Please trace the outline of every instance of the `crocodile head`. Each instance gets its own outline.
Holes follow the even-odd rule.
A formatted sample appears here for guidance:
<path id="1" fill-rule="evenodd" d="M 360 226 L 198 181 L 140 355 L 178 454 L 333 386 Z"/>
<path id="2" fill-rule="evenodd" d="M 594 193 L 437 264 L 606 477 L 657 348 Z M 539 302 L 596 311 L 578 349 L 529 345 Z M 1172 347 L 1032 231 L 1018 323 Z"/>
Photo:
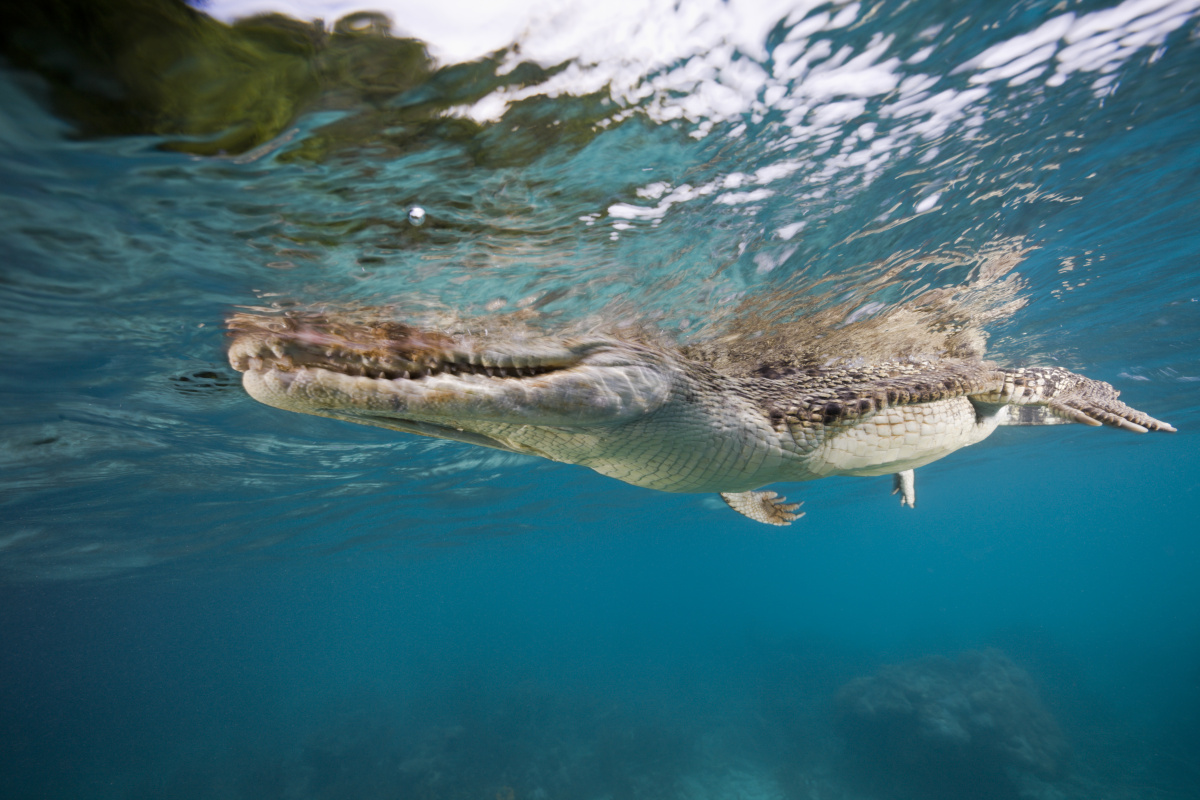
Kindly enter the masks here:
<path id="1" fill-rule="evenodd" d="M 604 429 L 655 411 L 671 392 L 670 355 L 654 347 L 597 336 L 588 338 L 490 337 L 485 341 L 392 322 L 362 323 L 317 315 L 274 317 L 240 314 L 228 321 L 233 337 L 229 353 L 231 365 L 242 373 L 246 391 L 260 402 L 282 409 L 563 460 L 576 460 L 554 450 L 555 440 L 590 429 Z"/>

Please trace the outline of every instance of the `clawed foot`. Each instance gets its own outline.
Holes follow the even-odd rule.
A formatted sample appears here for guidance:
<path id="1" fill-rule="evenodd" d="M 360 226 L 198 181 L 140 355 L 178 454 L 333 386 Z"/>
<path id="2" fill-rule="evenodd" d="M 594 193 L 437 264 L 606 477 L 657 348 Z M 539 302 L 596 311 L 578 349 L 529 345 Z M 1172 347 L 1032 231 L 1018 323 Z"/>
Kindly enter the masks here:
<path id="1" fill-rule="evenodd" d="M 1053 415 L 1063 419 L 1092 426 L 1107 425 L 1139 433 L 1154 431 L 1175 432 L 1175 428 L 1127 405 L 1118 399 L 1120 393 L 1109 383 L 1088 378 L 1060 367 L 1036 367 L 1007 371 L 1003 390 L 997 394 L 997 400 L 1018 405 L 1044 406 Z"/>
<path id="2" fill-rule="evenodd" d="M 738 493 L 720 493 L 721 497 L 731 508 L 749 518 L 762 523 L 780 526 L 788 525 L 795 520 L 804 516 L 804 512 L 795 513 L 803 503 L 787 503 L 785 498 L 779 496 L 774 491 L 750 491 Z"/>

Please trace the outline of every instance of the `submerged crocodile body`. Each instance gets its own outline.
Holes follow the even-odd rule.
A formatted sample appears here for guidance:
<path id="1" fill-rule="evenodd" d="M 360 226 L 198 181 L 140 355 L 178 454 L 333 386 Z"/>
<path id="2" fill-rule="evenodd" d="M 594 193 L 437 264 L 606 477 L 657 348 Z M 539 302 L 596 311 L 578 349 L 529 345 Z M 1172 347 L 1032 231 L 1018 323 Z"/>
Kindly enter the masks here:
<path id="1" fill-rule="evenodd" d="M 898 360 L 856 367 L 758 367 L 742 375 L 724 374 L 672 347 L 606 336 L 564 338 L 455 336 L 396 323 L 364 324 L 315 315 L 272 317 L 240 315 L 231 320 L 230 361 L 251 397 L 274 407 L 578 464 L 630 484 L 670 492 L 715 492 L 738 512 L 763 523 L 785 525 L 803 514 L 763 485 L 836 476 L 893 475 L 903 505 L 915 504 L 912 470 L 986 438 L 999 426 L 1067 423 L 1113 426 L 1140 433 L 1176 429 L 1122 403 L 1113 387 L 1057 367 L 1005 369 L 978 359 Z"/>

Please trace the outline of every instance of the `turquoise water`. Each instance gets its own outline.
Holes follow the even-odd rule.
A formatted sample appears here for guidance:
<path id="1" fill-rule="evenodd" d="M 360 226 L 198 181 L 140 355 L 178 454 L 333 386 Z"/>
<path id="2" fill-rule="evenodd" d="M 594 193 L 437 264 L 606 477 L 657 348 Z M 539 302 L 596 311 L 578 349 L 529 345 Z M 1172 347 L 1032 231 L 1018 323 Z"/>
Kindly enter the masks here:
<path id="1" fill-rule="evenodd" d="M 306 110 L 263 147 L 215 157 L 165 149 L 177 136 L 84 137 L 52 111 L 42 79 L 10 66 L 0 72 L 0 324 L 5 344 L 0 450 L 0 793 L 11 798 L 912 798 L 919 797 L 1188 798 L 1200 795 L 1200 495 L 1200 272 L 1200 3 L 959 3 L 657 7 L 630 13 L 581 8 L 524 30 L 519 50 L 438 67 L 412 89 L 352 95 Z M 451 309 L 467 319 L 524 310 L 549 330 L 637 320 L 686 341 L 704 340 L 754 302 L 784 316 L 825 292 L 869 315 L 933 289 L 969 285 L 990 268 L 1012 281 L 1011 306 L 988 322 L 990 356 L 1006 364 L 1057 363 L 1114 384 L 1128 403 L 1178 427 L 1170 437 L 1073 426 L 1010 429 L 918 471 L 918 509 L 899 509 L 887 478 L 834 479 L 781 487 L 808 515 L 789 529 L 753 525 L 711 497 L 644 491 L 574 467 L 276 411 L 248 399 L 225 359 L 224 319 L 238 308 L 392 303 L 401 314 Z M 929 776 L 927 763 L 862 752 L 839 716 L 839 688 L 886 665 L 991 648 L 1026 672 L 1074 755 L 1057 776 L 969 764 L 964 785 Z M 432 100 L 439 112 L 416 122 L 389 114 Z"/>

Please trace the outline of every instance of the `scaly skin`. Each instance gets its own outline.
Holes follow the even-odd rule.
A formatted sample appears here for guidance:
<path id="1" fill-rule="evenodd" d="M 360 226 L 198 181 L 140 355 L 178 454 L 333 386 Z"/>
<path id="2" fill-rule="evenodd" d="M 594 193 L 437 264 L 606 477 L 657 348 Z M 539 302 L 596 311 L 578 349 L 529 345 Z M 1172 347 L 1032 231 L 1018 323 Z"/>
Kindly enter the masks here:
<path id="1" fill-rule="evenodd" d="M 788 524 L 802 514 L 771 492 L 752 491 L 769 483 L 810 480 L 834 475 L 866 476 L 895 473 L 903 505 L 915 504 L 911 470 L 988 437 L 999 425 L 1071 422 L 1119 427 L 1138 432 L 1175 430 L 1171 426 L 1122 404 L 1114 387 L 1056 367 L 1003 369 L 982 361 L 890 362 L 857 368 L 760 368 L 750 377 L 726 376 L 672 348 L 602 336 L 560 339 L 451 336 L 395 323 L 367 325 L 314 315 L 274 318 L 238 315 L 229 322 L 234 336 L 228 356 L 252 398 L 282 409 L 507 450 L 585 466 L 631 484 L 671 492 L 717 492 L 738 512 L 767 524 Z"/>

